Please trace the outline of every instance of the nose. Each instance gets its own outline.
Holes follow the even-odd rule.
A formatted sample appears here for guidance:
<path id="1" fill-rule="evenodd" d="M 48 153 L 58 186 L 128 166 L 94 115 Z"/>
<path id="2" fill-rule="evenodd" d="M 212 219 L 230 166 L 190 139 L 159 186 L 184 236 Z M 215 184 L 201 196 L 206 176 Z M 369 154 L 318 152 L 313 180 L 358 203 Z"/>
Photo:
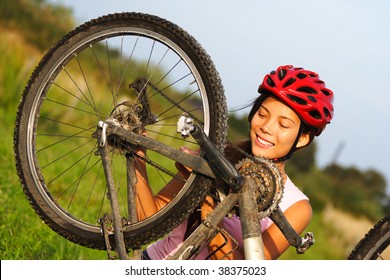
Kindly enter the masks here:
<path id="1" fill-rule="evenodd" d="M 260 129 L 264 132 L 263 133 L 271 135 L 273 134 L 273 124 L 271 120 L 269 119 L 265 121 L 260 125 Z"/>

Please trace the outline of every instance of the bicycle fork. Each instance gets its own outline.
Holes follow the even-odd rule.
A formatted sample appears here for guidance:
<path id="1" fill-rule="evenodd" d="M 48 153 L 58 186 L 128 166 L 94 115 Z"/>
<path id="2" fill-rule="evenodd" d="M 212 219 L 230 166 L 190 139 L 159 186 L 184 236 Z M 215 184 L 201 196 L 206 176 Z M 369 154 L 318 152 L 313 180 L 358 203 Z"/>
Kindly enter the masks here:
<path id="1" fill-rule="evenodd" d="M 129 219 L 127 220 L 122 218 L 119 207 L 118 194 L 116 190 L 111 168 L 109 153 L 109 149 L 107 145 L 106 136 L 107 124 L 101 121 L 95 135 L 98 141 L 98 151 L 100 154 L 105 175 L 109 198 L 112 211 L 111 215 L 105 214 L 100 220 L 102 231 L 104 238 L 109 259 L 115 259 L 111 254 L 111 245 L 109 236 L 114 234 L 115 246 L 115 250 L 119 259 L 124 260 L 130 259 L 127 253 L 124 237 L 123 223 L 133 223 L 137 221 L 137 218 L 135 212 L 135 197 L 133 192 L 133 186 L 135 182 L 134 170 L 131 158 L 126 157 L 127 171 L 128 176 L 127 180 L 128 188 L 128 205 Z M 135 257 L 139 258 L 140 254 L 139 250 L 134 250 Z"/>
<path id="2" fill-rule="evenodd" d="M 99 150 L 102 160 L 109 196 L 112 212 L 113 226 L 115 241 L 116 251 L 118 255 L 119 259 L 125 260 L 129 258 L 127 254 L 124 238 L 123 232 L 122 219 L 120 213 L 118 198 L 117 192 L 114 183 L 114 181 L 110 167 L 109 158 L 106 145 L 103 146 L 99 145 Z M 110 250 L 111 246 L 108 238 L 108 234 L 106 225 L 104 221 L 102 221 L 102 228 L 105 239 L 107 249 L 110 259 Z"/>

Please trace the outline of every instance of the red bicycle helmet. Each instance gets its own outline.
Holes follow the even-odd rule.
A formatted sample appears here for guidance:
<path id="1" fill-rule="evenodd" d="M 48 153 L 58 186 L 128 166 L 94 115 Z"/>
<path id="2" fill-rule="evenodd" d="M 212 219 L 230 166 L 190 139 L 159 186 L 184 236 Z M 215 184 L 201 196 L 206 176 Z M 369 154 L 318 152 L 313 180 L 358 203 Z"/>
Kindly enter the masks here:
<path id="1" fill-rule="evenodd" d="M 327 124 L 331 121 L 334 112 L 333 103 L 333 92 L 329 89 L 325 87 L 325 83 L 320 79 L 317 73 L 289 65 L 288 65 L 278 67 L 276 71 L 273 71 L 269 74 L 265 76 L 263 82 L 259 87 L 258 91 L 259 93 L 268 92 L 272 93 L 283 101 L 295 111 L 307 125 L 316 129 L 315 135 L 317 136 L 321 134 Z"/>

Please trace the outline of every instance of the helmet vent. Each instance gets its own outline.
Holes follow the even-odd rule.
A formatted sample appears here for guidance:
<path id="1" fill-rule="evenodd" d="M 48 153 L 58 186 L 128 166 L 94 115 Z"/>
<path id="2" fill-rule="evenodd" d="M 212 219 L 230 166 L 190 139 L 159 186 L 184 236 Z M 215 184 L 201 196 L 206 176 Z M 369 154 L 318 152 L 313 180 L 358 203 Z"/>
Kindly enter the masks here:
<path id="1" fill-rule="evenodd" d="M 298 73 L 297 76 L 299 79 L 303 79 L 307 77 L 307 75 L 303 73 Z"/>
<path id="2" fill-rule="evenodd" d="M 282 80 L 285 76 L 287 73 L 288 72 L 284 69 L 280 69 L 282 70 L 278 71 L 278 76 L 279 80 Z"/>
<path id="3" fill-rule="evenodd" d="M 307 98 L 311 101 L 315 103 L 317 102 L 317 100 L 314 96 L 310 95 L 308 95 Z"/>
<path id="4" fill-rule="evenodd" d="M 321 89 L 321 92 L 327 96 L 331 95 L 332 94 L 328 91 L 324 89 Z"/>
<path id="5" fill-rule="evenodd" d="M 269 77 L 268 76 L 267 81 L 268 86 L 273 87 L 275 87 L 275 84 L 273 80 Z"/>
<path id="6" fill-rule="evenodd" d="M 285 88 L 289 86 L 295 82 L 297 80 L 294 78 L 290 78 L 284 85 L 283 87 Z"/>
<path id="7" fill-rule="evenodd" d="M 321 115 L 317 110 L 313 110 L 309 112 L 309 115 L 314 118 L 319 120 L 321 119 Z"/>
<path id="8" fill-rule="evenodd" d="M 328 109 L 326 108 L 324 108 L 324 113 L 326 118 L 330 117 L 331 115 Z"/>
<path id="9" fill-rule="evenodd" d="M 287 93 L 287 97 L 292 101 L 298 104 L 303 105 L 307 105 L 307 102 L 303 99 L 294 95 L 288 94 Z"/>
<path id="10" fill-rule="evenodd" d="M 297 91 L 311 94 L 316 94 L 318 93 L 317 90 L 313 89 L 315 88 L 309 87 L 301 87 L 297 89 Z"/>

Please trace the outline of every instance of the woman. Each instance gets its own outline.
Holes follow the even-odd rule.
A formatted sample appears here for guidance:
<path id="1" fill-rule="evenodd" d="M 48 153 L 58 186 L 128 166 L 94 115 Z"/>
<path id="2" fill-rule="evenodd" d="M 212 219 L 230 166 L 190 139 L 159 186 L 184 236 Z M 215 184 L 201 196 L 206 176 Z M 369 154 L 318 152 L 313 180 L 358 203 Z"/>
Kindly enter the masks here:
<path id="1" fill-rule="evenodd" d="M 333 117 L 333 92 L 326 88 L 324 83 L 315 72 L 310 71 L 290 65 L 281 66 L 276 70 L 265 76 L 258 90 L 260 95 L 255 101 L 248 117 L 250 125 L 249 140 L 239 144 L 241 148 L 254 155 L 268 158 L 276 163 L 285 179 L 284 194 L 280 206 L 286 218 L 297 233 L 301 234 L 308 225 L 312 215 L 312 210 L 308 198 L 291 181 L 285 172 L 285 164 L 295 151 L 305 147 L 311 143 L 315 136 L 319 136 Z M 137 185 L 140 205 L 139 213 L 140 219 L 152 214 L 169 202 L 180 189 L 180 184 L 173 182 L 154 197 L 145 179 L 141 179 Z M 176 251 L 186 237 L 191 232 L 190 221 L 186 220 L 163 239 L 149 246 L 144 252 L 144 257 L 152 259 L 164 259 Z M 265 218 L 260 221 L 266 259 L 276 259 L 289 248 L 289 243 L 275 224 L 268 218 Z M 244 255 L 242 243 L 240 219 L 234 214 L 231 218 L 226 217 L 219 226 L 230 234 L 238 244 L 238 250 L 233 250 L 236 244 L 230 239 L 228 244 L 212 256 L 216 259 L 242 259 Z M 221 236 L 217 235 L 197 258 L 204 259 L 223 242 Z M 202 220 L 212 209 L 216 203 L 209 195 L 202 206 L 200 211 Z M 239 159 L 227 147 L 225 154 L 234 164 Z M 177 165 L 179 171 L 185 176 L 188 171 L 185 167 Z M 145 174 L 141 164 L 137 174 Z"/>

